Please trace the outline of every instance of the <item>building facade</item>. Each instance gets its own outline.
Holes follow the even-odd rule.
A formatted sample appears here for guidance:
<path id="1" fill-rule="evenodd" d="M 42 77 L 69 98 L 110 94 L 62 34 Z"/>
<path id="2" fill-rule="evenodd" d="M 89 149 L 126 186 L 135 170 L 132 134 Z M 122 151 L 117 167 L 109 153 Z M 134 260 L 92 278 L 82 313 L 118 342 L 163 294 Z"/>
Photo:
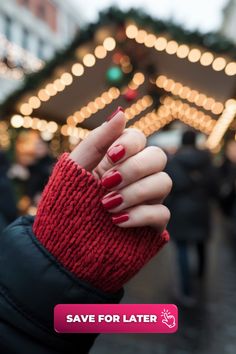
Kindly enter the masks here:
<path id="1" fill-rule="evenodd" d="M 224 18 L 221 30 L 221 32 L 223 35 L 234 43 L 236 44 L 236 0 L 230 0 L 224 10 Z"/>
<path id="2" fill-rule="evenodd" d="M 82 22 L 77 13 L 67 1 L 59 0 L 6 0 L 0 2 L 0 101 L 2 101 L 9 92 L 16 87 L 23 77 L 25 73 L 33 72 L 41 68 L 44 62 L 52 57 L 56 50 L 64 46 L 72 39 Z"/>

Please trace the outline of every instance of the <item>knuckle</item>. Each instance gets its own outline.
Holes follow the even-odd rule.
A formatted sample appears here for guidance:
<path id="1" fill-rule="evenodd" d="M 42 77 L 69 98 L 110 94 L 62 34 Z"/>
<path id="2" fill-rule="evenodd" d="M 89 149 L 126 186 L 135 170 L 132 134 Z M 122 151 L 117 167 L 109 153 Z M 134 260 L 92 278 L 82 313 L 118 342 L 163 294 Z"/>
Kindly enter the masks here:
<path id="1" fill-rule="evenodd" d="M 132 174 L 136 176 L 136 178 L 140 176 L 141 175 L 142 175 L 143 166 L 142 161 L 135 156 L 132 159 L 132 163 L 131 168 Z"/>
<path id="2" fill-rule="evenodd" d="M 161 224 L 165 227 L 168 223 L 170 219 L 171 215 L 170 211 L 166 206 L 162 205 L 161 206 L 159 214 L 160 213 Z"/>
<path id="3" fill-rule="evenodd" d="M 173 186 L 173 182 L 169 175 L 165 172 L 160 172 L 161 178 L 163 185 L 163 189 L 164 195 L 168 195 L 170 192 Z"/>
<path id="4" fill-rule="evenodd" d="M 148 224 L 150 225 L 154 225 L 159 228 L 157 229 L 165 229 L 170 219 L 170 215 L 171 216 L 169 209 L 166 206 L 162 205 L 157 205 L 156 207 L 151 209 L 148 216 Z"/>
<path id="5" fill-rule="evenodd" d="M 157 161 L 161 162 L 161 164 L 163 167 L 163 169 L 166 165 L 167 161 L 167 156 L 164 151 L 160 148 L 156 146 L 149 146 L 145 149 L 148 149 L 148 152 L 154 155 L 155 155 Z"/>
<path id="6" fill-rule="evenodd" d="M 145 189 L 141 183 L 137 183 L 136 187 L 135 196 L 136 198 L 139 202 L 145 200 L 147 196 L 147 192 L 146 187 Z"/>
<path id="7" fill-rule="evenodd" d="M 138 150 L 146 145 L 146 137 L 143 132 L 134 128 L 128 128 L 127 130 L 126 128 L 126 133 L 129 137 L 130 140 L 131 138 L 132 143 L 136 145 Z"/>
<path id="8" fill-rule="evenodd" d="M 148 223 L 148 224 L 152 226 L 156 226 L 158 222 L 157 220 L 157 216 L 153 213 L 151 215 L 150 213 L 148 220 L 149 218 Z"/>

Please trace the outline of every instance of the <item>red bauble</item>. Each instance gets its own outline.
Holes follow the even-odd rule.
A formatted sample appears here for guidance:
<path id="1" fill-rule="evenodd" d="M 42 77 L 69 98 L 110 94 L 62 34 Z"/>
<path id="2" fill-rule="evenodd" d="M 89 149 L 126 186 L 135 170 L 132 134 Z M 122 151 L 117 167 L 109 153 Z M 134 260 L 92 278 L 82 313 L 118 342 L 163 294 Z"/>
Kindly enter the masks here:
<path id="1" fill-rule="evenodd" d="M 136 99 L 138 95 L 138 91 L 137 90 L 128 88 L 124 94 L 124 98 L 128 101 L 131 101 Z"/>
<path id="2" fill-rule="evenodd" d="M 119 65 L 121 61 L 122 57 L 123 59 L 124 54 L 120 52 L 116 52 L 113 56 L 112 59 L 114 63 L 114 64 Z"/>

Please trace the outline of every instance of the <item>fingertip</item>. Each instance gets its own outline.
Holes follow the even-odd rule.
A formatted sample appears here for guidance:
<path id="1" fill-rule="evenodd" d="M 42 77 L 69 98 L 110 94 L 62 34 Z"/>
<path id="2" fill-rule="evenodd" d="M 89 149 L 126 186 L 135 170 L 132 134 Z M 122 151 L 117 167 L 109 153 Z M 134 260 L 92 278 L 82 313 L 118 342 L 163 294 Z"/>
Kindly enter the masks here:
<path id="1" fill-rule="evenodd" d="M 123 131 L 125 128 L 126 123 L 126 119 L 124 111 L 122 107 L 118 107 L 116 111 L 111 115 L 107 118 L 106 122 L 107 127 L 117 130 L 117 129 Z"/>
<path id="2" fill-rule="evenodd" d="M 111 121 L 112 119 L 116 117 L 117 114 L 121 112 L 122 113 L 124 113 L 124 111 L 123 107 L 119 106 L 118 107 L 111 115 L 109 115 L 106 119 L 107 121 Z"/>

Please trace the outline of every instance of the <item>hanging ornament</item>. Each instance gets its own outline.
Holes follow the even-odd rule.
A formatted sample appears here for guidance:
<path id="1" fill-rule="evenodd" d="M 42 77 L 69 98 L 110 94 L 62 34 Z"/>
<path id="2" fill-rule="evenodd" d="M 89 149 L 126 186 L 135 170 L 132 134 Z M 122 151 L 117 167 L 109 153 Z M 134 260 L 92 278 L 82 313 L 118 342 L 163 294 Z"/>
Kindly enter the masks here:
<path id="1" fill-rule="evenodd" d="M 116 52 L 112 57 L 112 60 L 114 64 L 118 65 L 120 64 L 122 59 L 124 55 L 120 52 Z"/>
<path id="2" fill-rule="evenodd" d="M 112 84 L 120 84 L 122 81 L 124 76 L 122 71 L 119 66 L 113 66 L 109 68 L 106 73 L 106 77 L 109 83 Z"/>
<path id="3" fill-rule="evenodd" d="M 138 95 L 138 91 L 135 89 L 127 88 L 127 89 L 124 94 L 124 98 L 129 102 L 134 100 L 136 99 Z"/>

